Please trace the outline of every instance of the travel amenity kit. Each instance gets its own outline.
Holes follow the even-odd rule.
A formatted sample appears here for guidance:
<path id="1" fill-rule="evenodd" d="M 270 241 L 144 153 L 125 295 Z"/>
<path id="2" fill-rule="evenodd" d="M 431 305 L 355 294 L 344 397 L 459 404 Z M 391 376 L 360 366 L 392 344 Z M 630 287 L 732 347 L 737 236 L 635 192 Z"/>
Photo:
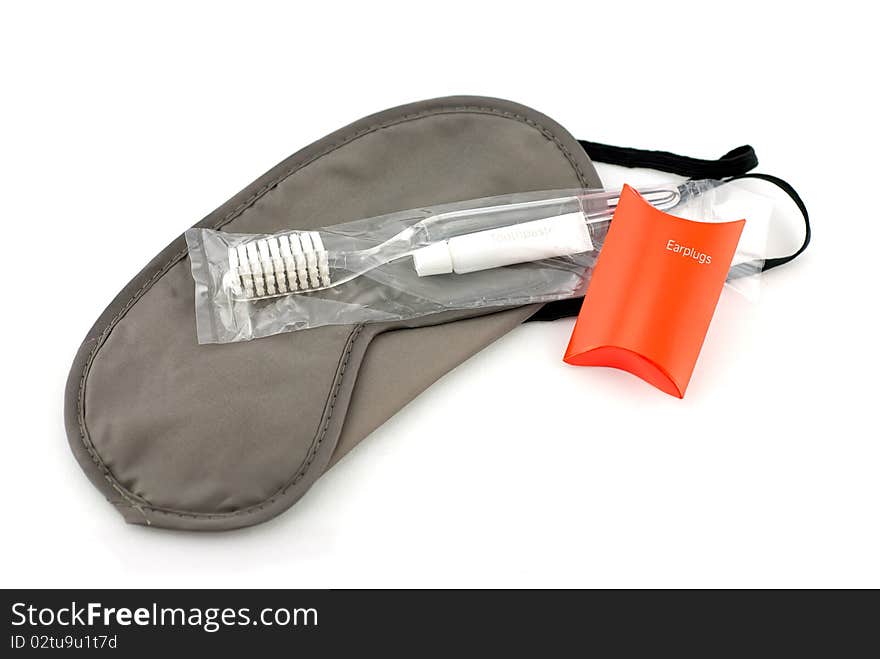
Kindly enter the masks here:
<path id="1" fill-rule="evenodd" d="M 633 373 L 666 393 L 683 398 L 723 285 L 752 295 L 761 272 L 793 259 L 805 249 L 810 237 L 806 208 L 789 184 L 773 176 L 747 173 L 758 164 L 752 147 L 741 147 L 714 161 L 577 141 L 549 117 L 512 102 L 480 97 L 450 97 L 420 102 L 372 115 L 326 137 L 280 163 L 164 249 L 112 302 L 80 346 L 67 385 L 65 412 L 70 447 L 89 477 L 128 522 L 178 529 L 223 530 L 256 524 L 285 510 L 350 449 L 443 374 L 522 322 L 579 315 L 569 345 L 559 353 L 568 364 L 613 366 Z M 665 172 L 659 183 L 603 187 L 592 161 Z M 798 249 L 775 253 L 780 217 L 795 210 L 802 228 Z"/>

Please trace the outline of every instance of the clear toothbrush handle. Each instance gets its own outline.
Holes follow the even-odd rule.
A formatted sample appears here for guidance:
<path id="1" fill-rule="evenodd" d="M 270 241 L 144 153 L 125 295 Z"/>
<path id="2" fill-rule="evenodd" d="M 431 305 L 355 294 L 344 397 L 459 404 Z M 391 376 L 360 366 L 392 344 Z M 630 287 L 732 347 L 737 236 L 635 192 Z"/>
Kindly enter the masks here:
<path id="1" fill-rule="evenodd" d="M 584 253 L 595 249 L 589 226 L 610 221 L 619 200 L 619 192 L 598 191 L 570 197 L 526 202 L 521 204 L 453 212 L 429 218 L 426 222 L 435 223 L 443 221 L 470 220 L 492 213 L 507 213 L 516 210 L 537 215 L 538 219 L 452 237 L 434 242 L 413 252 L 413 263 L 418 276 L 454 273 L 463 274 L 515 264 Z M 681 195 L 677 188 L 664 187 L 645 189 L 640 192 L 653 205 L 662 209 L 671 208 L 679 202 Z M 556 209 L 576 201 L 578 207 L 576 211 L 541 217 L 543 211 L 548 208 Z"/>

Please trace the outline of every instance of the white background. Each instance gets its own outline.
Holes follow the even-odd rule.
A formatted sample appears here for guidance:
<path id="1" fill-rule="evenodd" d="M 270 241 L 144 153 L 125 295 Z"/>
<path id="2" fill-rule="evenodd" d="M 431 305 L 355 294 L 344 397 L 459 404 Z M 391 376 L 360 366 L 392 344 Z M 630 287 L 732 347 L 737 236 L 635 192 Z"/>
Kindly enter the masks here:
<path id="1" fill-rule="evenodd" d="M 724 3 L 446 3 L 207 3 L 28 2 L 0 9 L 0 183 L 2 190 L 3 383 L 2 532 L 0 574 L 3 586 L 247 586 L 273 587 L 414 586 L 880 586 L 880 447 L 878 443 L 878 226 L 876 22 L 858 14 L 863 3 Z M 463 93 L 506 97 L 548 113 L 579 138 L 714 157 L 744 142 L 756 146 L 763 171 L 787 178 L 803 195 L 814 219 L 814 244 L 799 261 L 767 274 L 758 303 L 725 292 L 685 400 L 674 400 L 624 372 L 567 367 L 560 361 L 573 321 L 527 325 L 511 333 L 437 383 L 358 447 L 288 512 L 259 527 L 222 534 L 186 534 L 126 525 L 85 478 L 68 450 L 62 421 L 63 389 L 70 362 L 87 329 L 119 289 L 167 242 L 285 156 L 363 115 L 412 100 Z"/>

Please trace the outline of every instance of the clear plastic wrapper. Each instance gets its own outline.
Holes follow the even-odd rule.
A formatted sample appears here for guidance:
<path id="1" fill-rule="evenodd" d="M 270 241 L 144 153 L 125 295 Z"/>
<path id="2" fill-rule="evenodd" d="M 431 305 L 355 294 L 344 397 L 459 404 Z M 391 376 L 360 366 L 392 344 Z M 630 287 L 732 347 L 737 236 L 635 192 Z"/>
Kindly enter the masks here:
<path id="1" fill-rule="evenodd" d="M 414 209 L 307 231 L 290 231 L 271 235 L 230 233 L 206 229 L 190 229 L 186 234 L 195 286 L 197 330 L 199 343 L 226 343 L 334 324 L 353 324 L 405 320 L 452 310 L 475 310 L 547 302 L 584 295 L 618 200 L 619 191 L 577 189 L 521 193 Z M 645 199 L 662 210 L 691 220 L 716 221 L 739 219 L 745 216 L 733 184 L 706 180 L 639 188 Z M 728 283 L 747 293 L 754 289 L 755 275 L 761 271 L 767 227 L 759 221 L 741 242 Z M 749 209 L 756 208 L 756 199 L 749 199 Z"/>

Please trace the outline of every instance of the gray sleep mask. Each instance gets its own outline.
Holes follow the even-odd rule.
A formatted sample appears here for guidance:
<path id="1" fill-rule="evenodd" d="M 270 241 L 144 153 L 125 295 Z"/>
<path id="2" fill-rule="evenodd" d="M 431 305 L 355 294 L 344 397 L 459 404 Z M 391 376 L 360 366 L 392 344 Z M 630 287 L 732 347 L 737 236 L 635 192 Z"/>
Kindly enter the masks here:
<path id="1" fill-rule="evenodd" d="M 70 447 L 86 474 L 128 522 L 175 529 L 224 530 L 256 524 L 279 514 L 299 499 L 320 476 L 368 434 L 445 373 L 530 317 L 553 318 L 576 312 L 577 302 L 543 307 L 536 305 L 490 312 L 453 312 L 400 323 L 324 327 L 235 344 L 199 346 L 196 339 L 193 283 L 182 236 L 161 252 L 121 291 L 90 330 L 73 363 L 66 390 L 65 417 Z M 702 176 L 743 174 L 757 163 L 750 148 L 744 146 L 717 161 L 678 160 L 664 168 L 666 155 L 578 142 L 555 121 L 529 108 L 508 101 L 478 97 L 448 97 L 397 107 L 362 119 L 297 152 L 245 188 L 195 226 L 254 233 L 310 228 L 426 205 L 520 191 L 601 186 L 588 154 L 627 165 L 647 165 L 689 175 L 694 166 Z M 634 153 L 642 154 L 639 162 L 626 161 Z"/>

